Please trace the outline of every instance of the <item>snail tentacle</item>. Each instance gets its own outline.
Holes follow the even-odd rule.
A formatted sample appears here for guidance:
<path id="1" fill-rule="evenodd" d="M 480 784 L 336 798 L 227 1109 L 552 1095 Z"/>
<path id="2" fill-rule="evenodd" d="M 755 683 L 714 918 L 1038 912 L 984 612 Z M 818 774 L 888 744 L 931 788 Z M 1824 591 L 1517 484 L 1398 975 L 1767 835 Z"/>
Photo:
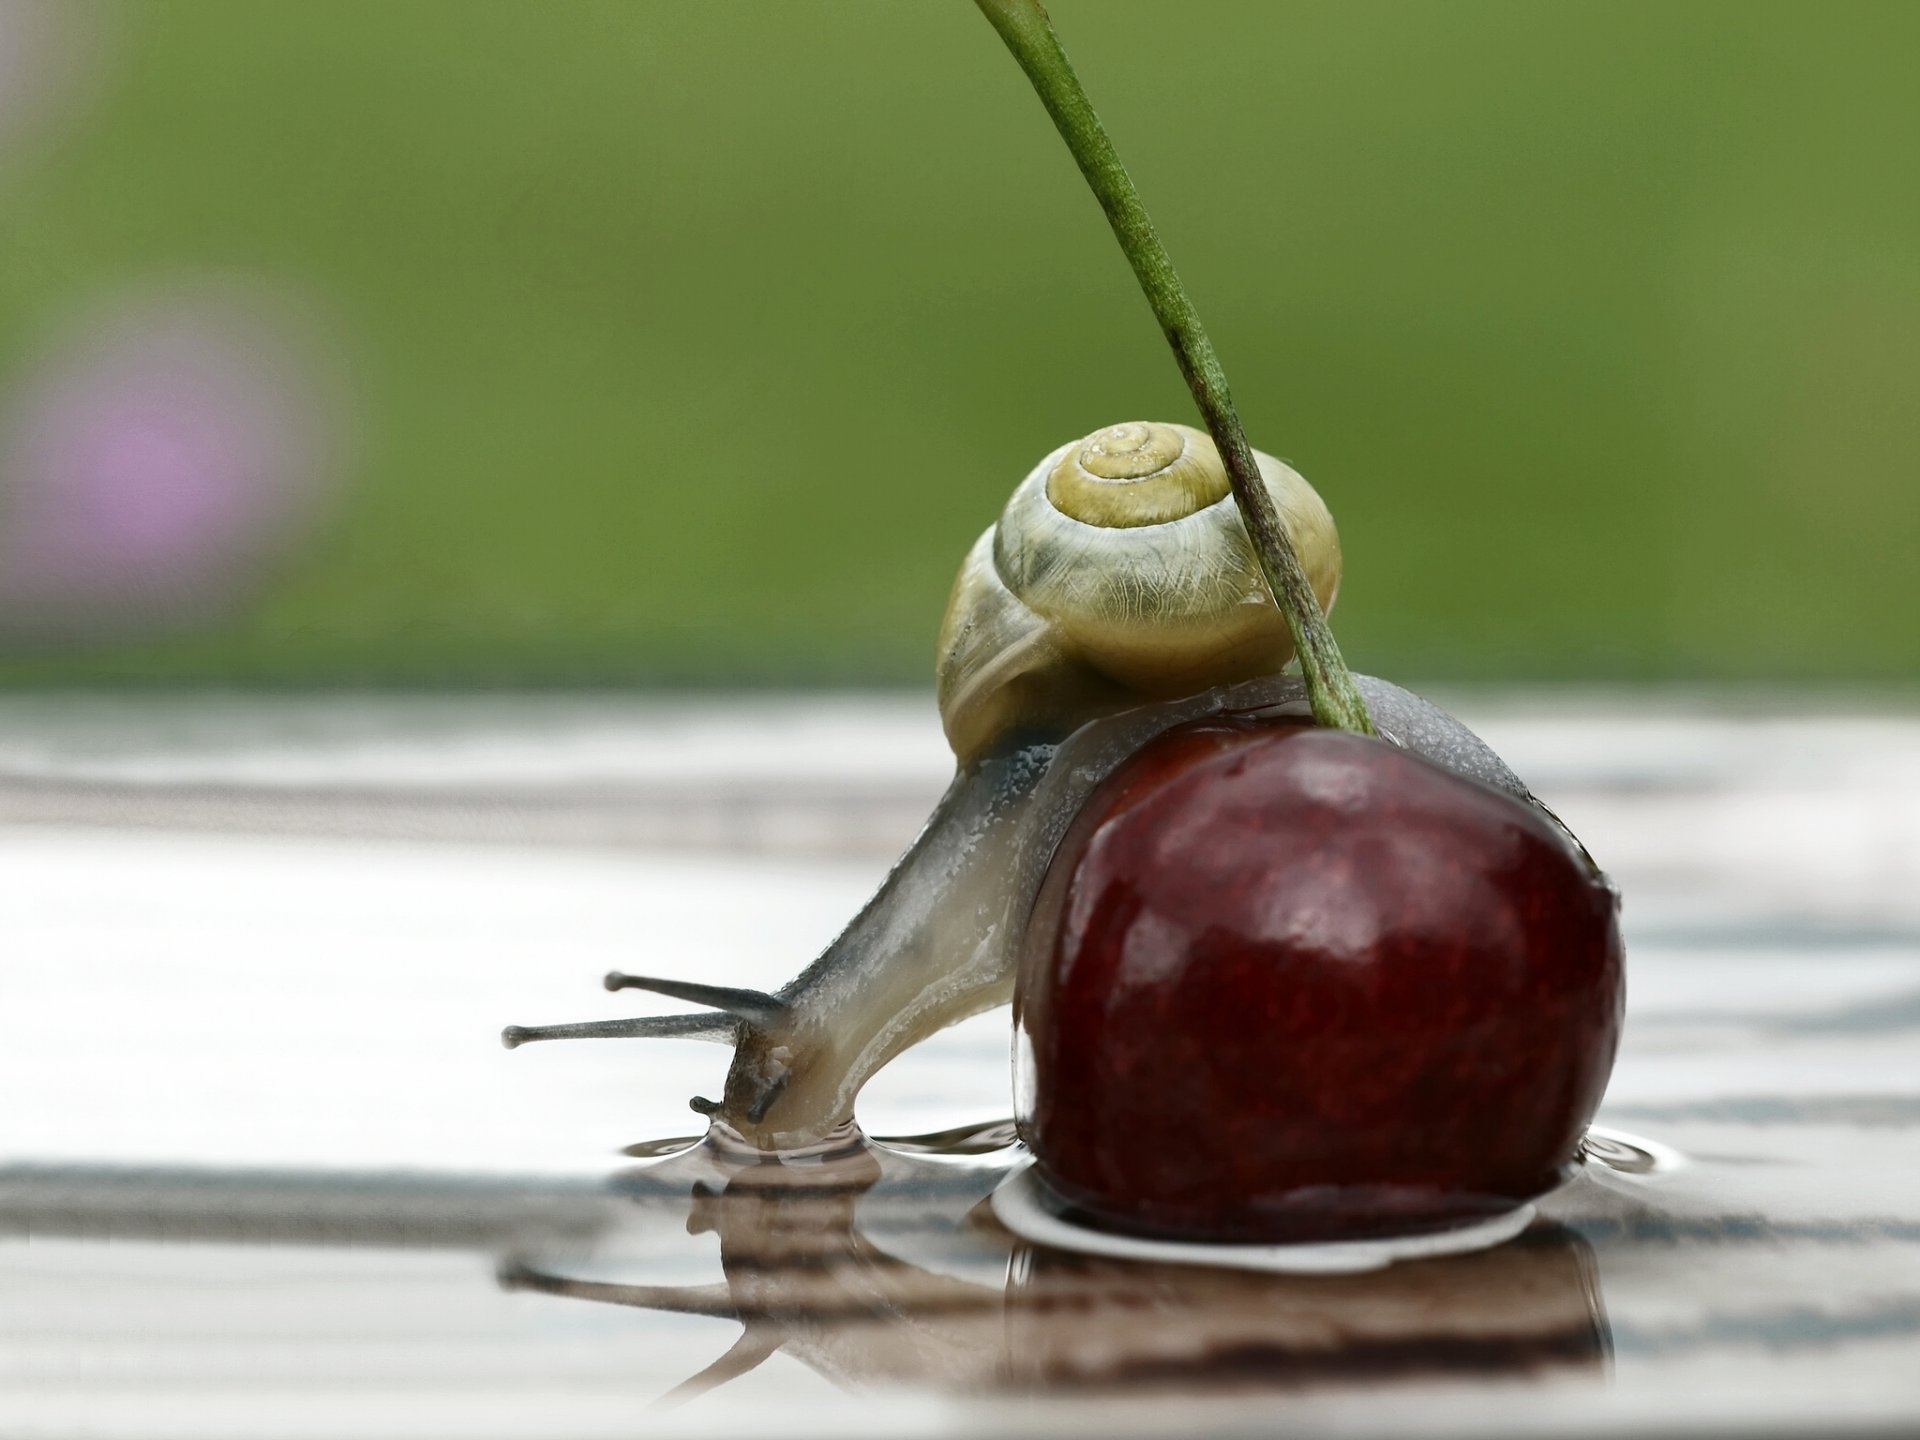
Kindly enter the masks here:
<path id="1" fill-rule="evenodd" d="M 786 1006 L 779 998 L 763 991 L 615 972 L 607 973 L 603 982 L 607 990 L 637 989 L 709 1007 L 731 1016 L 748 1026 L 765 1029 L 776 1027 L 786 1019 Z"/>
<path id="2" fill-rule="evenodd" d="M 697 1013 L 686 1015 L 640 1017 L 540 1026 L 507 1025 L 501 1033 L 502 1045 L 509 1050 L 526 1043 L 550 1040 L 628 1038 L 690 1039 L 732 1044 L 737 1041 L 742 1022 L 733 1015 L 724 1013 Z"/>

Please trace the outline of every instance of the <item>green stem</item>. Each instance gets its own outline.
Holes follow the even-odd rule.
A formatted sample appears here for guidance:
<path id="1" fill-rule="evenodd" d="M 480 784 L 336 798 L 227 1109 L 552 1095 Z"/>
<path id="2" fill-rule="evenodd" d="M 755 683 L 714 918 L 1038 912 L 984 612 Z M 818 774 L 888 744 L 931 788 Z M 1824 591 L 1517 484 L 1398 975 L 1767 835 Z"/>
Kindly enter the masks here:
<path id="1" fill-rule="evenodd" d="M 1167 338 L 1196 403 L 1226 465 L 1232 489 L 1258 560 L 1290 631 L 1318 725 L 1374 734 L 1371 720 L 1259 471 L 1233 404 L 1223 369 L 1131 180 L 1089 100 L 1039 0 L 975 0 L 1028 77 L 1102 207 Z"/>

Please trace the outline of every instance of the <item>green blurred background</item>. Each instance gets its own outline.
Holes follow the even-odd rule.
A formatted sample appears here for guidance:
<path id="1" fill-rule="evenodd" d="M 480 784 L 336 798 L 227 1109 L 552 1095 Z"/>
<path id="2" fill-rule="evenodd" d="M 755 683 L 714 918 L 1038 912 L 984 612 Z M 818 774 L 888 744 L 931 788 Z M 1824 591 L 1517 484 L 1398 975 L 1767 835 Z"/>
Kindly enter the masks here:
<path id="1" fill-rule="evenodd" d="M 1011 59 L 964 0 L 732 4 L 159 0 L 91 10 L 67 96 L 0 154 L 0 383 L 24 388 L 70 327 L 119 297 L 218 275 L 291 299 L 327 356 L 331 495 L 303 536 L 222 605 L 176 622 L 13 641 L 0 673 L 13 683 L 924 683 L 952 569 L 1028 465 L 1060 441 L 1121 418 L 1191 418 L 1190 401 L 1096 209 Z M 1920 661 L 1920 3 L 1132 3 L 1056 0 L 1052 13 L 1215 334 L 1255 444 L 1290 458 L 1330 501 L 1347 551 L 1338 633 L 1358 667 L 1410 680 L 1907 679 Z"/>

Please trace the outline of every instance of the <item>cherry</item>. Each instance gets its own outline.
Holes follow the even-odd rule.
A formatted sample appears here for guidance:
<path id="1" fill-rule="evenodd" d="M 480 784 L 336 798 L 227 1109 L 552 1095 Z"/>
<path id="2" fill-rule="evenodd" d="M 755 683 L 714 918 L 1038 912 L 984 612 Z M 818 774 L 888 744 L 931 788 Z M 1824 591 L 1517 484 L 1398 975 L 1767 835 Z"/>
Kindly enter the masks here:
<path id="1" fill-rule="evenodd" d="M 1237 1242 L 1353 1238 L 1445 1228 L 1509 1210 L 1566 1176 L 1608 1078 L 1618 1039 L 1624 987 L 1616 892 L 1550 814 L 1379 739 L 1299 725 L 1211 721 L 1174 730 L 1142 748 L 1096 792 L 1061 845 L 1044 884 L 1015 999 L 1022 1052 L 1022 1131 L 1053 1189 L 1095 1223 L 1151 1235 Z"/>

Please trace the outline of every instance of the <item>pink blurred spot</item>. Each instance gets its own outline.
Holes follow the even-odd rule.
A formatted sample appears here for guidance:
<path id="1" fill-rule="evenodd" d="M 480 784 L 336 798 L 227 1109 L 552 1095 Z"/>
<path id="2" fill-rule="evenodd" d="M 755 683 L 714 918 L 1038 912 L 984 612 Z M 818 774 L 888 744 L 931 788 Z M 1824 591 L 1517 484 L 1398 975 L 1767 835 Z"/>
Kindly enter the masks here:
<path id="1" fill-rule="evenodd" d="M 314 520 L 333 475 L 337 427 L 323 378 L 274 304 L 226 291 L 176 295 L 120 308 L 89 325 L 15 386 L 0 419 L 0 635 L 42 641 L 174 627 L 220 618 L 253 597 L 284 563 Z"/>

